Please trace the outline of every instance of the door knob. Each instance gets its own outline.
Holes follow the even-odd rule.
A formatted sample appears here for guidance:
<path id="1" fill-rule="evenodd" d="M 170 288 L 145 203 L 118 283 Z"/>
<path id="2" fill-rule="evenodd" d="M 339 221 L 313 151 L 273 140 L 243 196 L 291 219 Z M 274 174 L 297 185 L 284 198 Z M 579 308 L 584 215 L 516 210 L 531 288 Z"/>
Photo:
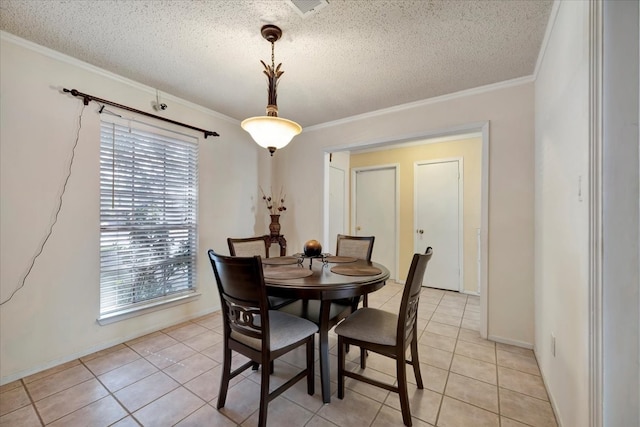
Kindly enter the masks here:
<path id="1" fill-rule="evenodd" d="M 424 233 L 424 230 L 422 229 L 419 229 L 415 231 L 417 232 L 415 233 L 422 234 Z"/>

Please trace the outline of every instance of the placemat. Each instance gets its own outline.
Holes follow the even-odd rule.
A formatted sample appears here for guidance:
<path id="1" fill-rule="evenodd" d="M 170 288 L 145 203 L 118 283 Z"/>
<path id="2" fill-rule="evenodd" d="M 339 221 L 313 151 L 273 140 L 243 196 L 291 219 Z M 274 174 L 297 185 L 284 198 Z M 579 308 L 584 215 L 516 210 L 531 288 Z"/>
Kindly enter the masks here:
<path id="1" fill-rule="evenodd" d="M 358 259 L 354 257 L 340 256 L 330 256 L 324 259 L 330 263 L 347 263 L 354 262 Z"/>
<path id="2" fill-rule="evenodd" d="M 271 279 L 295 279 L 307 277 L 312 275 L 313 271 L 309 269 L 300 267 L 270 267 L 263 270 L 264 277 Z"/>
<path id="3" fill-rule="evenodd" d="M 294 257 L 290 256 L 283 256 L 285 257 L 263 258 L 262 259 L 262 264 L 265 265 L 285 265 L 294 264 L 298 263 L 298 259 Z"/>
<path id="4" fill-rule="evenodd" d="M 382 271 L 376 267 L 370 266 L 356 266 L 342 265 L 338 265 L 331 268 L 331 272 L 338 274 L 352 276 L 368 276 L 380 274 Z"/>

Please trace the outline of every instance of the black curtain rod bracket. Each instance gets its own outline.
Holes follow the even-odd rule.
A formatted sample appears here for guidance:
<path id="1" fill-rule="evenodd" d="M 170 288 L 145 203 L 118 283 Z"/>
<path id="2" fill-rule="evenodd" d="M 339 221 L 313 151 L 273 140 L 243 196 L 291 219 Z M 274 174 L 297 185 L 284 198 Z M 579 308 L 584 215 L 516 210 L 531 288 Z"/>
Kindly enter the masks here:
<path id="1" fill-rule="evenodd" d="M 217 132 L 203 129 L 179 122 L 130 107 L 83 93 L 82 93 L 75 89 L 69 89 L 63 88 L 63 92 L 68 93 L 74 96 L 83 98 L 84 105 L 88 105 L 90 101 L 95 101 L 99 103 L 110 105 L 117 108 L 143 115 L 149 117 L 167 122 L 204 133 L 205 140 L 209 136 L 220 136 Z"/>

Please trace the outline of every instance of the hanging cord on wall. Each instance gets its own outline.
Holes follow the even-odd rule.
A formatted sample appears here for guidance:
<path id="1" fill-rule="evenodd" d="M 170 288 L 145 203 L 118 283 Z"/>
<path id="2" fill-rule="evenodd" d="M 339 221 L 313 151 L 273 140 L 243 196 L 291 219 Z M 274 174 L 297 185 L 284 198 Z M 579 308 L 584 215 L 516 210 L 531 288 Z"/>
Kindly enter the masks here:
<path id="1" fill-rule="evenodd" d="M 80 132 L 82 125 L 82 116 L 85 109 L 86 105 L 83 105 L 78 118 L 78 126 L 75 141 L 72 148 L 71 159 L 69 163 L 67 172 L 58 201 L 58 205 L 53 220 L 43 241 L 34 257 L 32 258 L 31 263 L 22 279 L 20 284 L 17 286 L 8 298 L 0 303 L 1 306 L 10 301 L 17 292 L 24 287 L 25 283 L 33 268 L 37 259 L 42 253 L 47 242 L 52 234 L 54 227 L 58 220 L 58 217 L 63 205 L 63 197 L 65 193 L 68 182 L 70 178 L 75 157 L 75 151 L 78 145 Z"/>

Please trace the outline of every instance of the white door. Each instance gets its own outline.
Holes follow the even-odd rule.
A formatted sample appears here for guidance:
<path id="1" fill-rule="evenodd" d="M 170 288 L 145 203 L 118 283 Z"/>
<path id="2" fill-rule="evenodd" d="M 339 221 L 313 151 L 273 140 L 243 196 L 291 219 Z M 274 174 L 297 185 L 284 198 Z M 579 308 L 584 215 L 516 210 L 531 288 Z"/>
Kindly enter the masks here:
<path id="1" fill-rule="evenodd" d="M 415 229 L 414 250 L 423 254 L 428 246 L 433 247 L 434 254 L 428 266 L 423 283 L 424 286 L 457 291 L 461 290 L 462 276 L 462 231 L 462 210 L 461 159 L 430 162 L 421 162 L 416 164 L 415 171 Z"/>
<path id="2" fill-rule="evenodd" d="M 375 236 L 372 258 L 373 261 L 380 263 L 390 270 L 390 279 L 396 280 L 397 229 L 397 170 L 395 166 L 370 169 L 354 170 L 354 208 L 352 226 L 353 234 L 364 236 Z"/>
<path id="3" fill-rule="evenodd" d="M 336 246 L 337 234 L 345 234 L 346 230 L 345 225 L 345 170 L 331 166 L 329 168 L 330 177 L 329 188 L 329 246 L 323 251 L 334 253 Z"/>

